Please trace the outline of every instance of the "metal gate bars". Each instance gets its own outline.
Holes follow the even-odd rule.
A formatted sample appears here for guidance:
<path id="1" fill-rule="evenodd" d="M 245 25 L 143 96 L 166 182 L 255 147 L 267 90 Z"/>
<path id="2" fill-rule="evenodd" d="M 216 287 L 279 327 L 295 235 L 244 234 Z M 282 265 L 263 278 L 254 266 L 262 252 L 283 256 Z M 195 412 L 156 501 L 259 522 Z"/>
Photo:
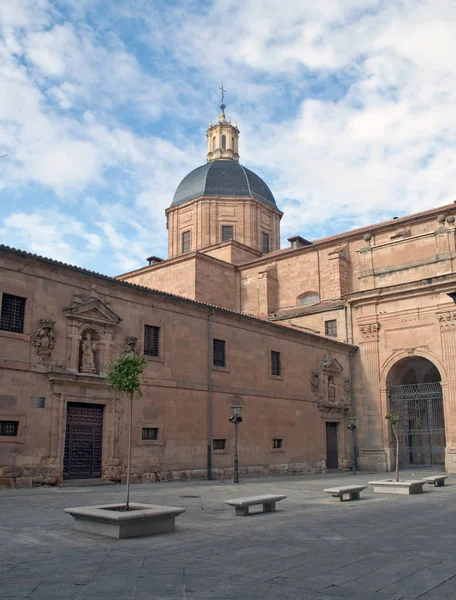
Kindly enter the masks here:
<path id="1" fill-rule="evenodd" d="M 392 386 L 389 390 L 390 394 L 390 409 L 396 411 L 401 415 L 401 420 L 398 425 L 398 433 L 400 446 L 399 451 L 399 463 L 402 468 L 413 467 L 444 466 L 445 460 L 445 433 L 442 388 L 439 382 Z"/>

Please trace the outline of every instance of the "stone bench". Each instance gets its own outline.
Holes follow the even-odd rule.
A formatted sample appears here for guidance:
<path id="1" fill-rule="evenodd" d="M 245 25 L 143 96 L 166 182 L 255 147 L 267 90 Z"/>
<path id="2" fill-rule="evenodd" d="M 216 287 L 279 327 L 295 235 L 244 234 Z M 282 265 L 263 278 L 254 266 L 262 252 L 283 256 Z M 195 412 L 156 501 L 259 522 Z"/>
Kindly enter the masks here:
<path id="1" fill-rule="evenodd" d="M 366 486 L 352 485 L 350 486 L 346 486 L 336 487 L 324 489 L 325 492 L 331 494 L 334 498 L 339 498 L 342 503 L 344 496 L 349 495 L 349 500 L 360 500 L 360 492 L 366 489 Z"/>
<path id="2" fill-rule="evenodd" d="M 130 503 L 130 511 L 126 512 L 122 510 L 125 504 L 117 504 L 68 508 L 64 510 L 75 519 L 74 529 L 81 531 L 119 539 L 129 537 L 145 536 L 173 531 L 175 527 L 175 517 L 185 512 L 183 508 L 166 506 Z"/>
<path id="3" fill-rule="evenodd" d="M 447 477 L 446 475 L 438 475 L 434 476 L 425 477 L 422 479 L 431 485 L 433 485 L 436 487 L 441 487 L 445 486 L 445 481 Z"/>
<path id="4" fill-rule="evenodd" d="M 255 505 L 263 504 L 263 512 L 275 512 L 276 508 L 276 502 L 281 501 L 287 497 L 284 495 L 263 495 L 259 496 L 249 497 L 226 500 L 225 503 L 235 507 L 235 516 L 249 516 L 249 507 Z"/>
<path id="5" fill-rule="evenodd" d="M 386 493 L 410 495 L 414 494 L 423 493 L 423 486 L 427 483 L 423 480 L 419 480 L 401 481 L 397 482 L 394 480 L 381 480 L 377 481 L 370 481 L 369 484 L 373 486 L 375 493 Z"/>

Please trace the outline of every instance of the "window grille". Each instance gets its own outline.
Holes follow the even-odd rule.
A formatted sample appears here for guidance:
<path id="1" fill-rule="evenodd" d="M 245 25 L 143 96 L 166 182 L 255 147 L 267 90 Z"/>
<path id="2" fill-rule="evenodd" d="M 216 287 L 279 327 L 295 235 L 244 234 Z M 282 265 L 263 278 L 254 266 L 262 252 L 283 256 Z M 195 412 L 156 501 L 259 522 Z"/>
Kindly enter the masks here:
<path id="1" fill-rule="evenodd" d="M 158 440 L 158 438 L 159 428 L 151 427 L 145 427 L 147 428 L 142 428 L 142 440 L 154 441 Z"/>
<path id="2" fill-rule="evenodd" d="M 17 421 L 0 421 L 0 436 L 17 436 L 19 422 Z"/>
<path id="3" fill-rule="evenodd" d="M 337 337 L 337 320 L 327 320 L 329 321 L 325 321 L 325 334 L 328 336 Z"/>
<path id="4" fill-rule="evenodd" d="M 190 231 L 186 231 L 182 233 L 182 253 L 186 253 L 190 252 L 191 246 L 191 233 Z"/>
<path id="5" fill-rule="evenodd" d="M 214 439 L 213 442 L 213 450 L 225 450 L 226 448 L 226 439 Z"/>
<path id="6" fill-rule="evenodd" d="M 281 361 L 280 352 L 275 351 L 271 351 L 271 375 L 276 376 L 280 376 L 281 374 Z"/>
<path id="7" fill-rule="evenodd" d="M 3 330 L 19 333 L 23 333 L 26 298 L 16 296 L 5 293 L 2 294 L 2 304 L 0 322 L 0 329 Z"/>
<path id="8" fill-rule="evenodd" d="M 225 367 L 226 365 L 225 344 L 225 340 L 213 339 L 213 365 L 218 366 Z"/>
<path id="9" fill-rule="evenodd" d="M 270 245 L 269 234 L 264 232 L 263 231 L 262 237 L 262 241 L 263 253 L 269 253 L 270 249 Z"/>
<path id="10" fill-rule="evenodd" d="M 273 446 L 272 444 L 273 449 L 282 449 L 283 445 L 283 439 L 279 438 L 273 438 Z"/>
<path id="11" fill-rule="evenodd" d="M 233 226 L 223 225 L 222 226 L 222 241 L 232 240 L 233 238 Z"/>
<path id="12" fill-rule="evenodd" d="M 144 354 L 150 356 L 159 356 L 159 347 L 160 327 L 145 325 L 144 338 Z"/>

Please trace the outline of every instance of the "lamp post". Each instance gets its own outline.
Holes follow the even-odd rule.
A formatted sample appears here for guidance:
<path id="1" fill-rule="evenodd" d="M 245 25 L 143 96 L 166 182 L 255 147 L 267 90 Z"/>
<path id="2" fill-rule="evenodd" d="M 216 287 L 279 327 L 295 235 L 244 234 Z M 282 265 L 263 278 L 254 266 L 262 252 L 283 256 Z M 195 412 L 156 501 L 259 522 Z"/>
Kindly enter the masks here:
<path id="1" fill-rule="evenodd" d="M 347 429 L 351 430 L 352 434 L 352 449 L 353 453 L 352 468 L 352 473 L 356 475 L 356 448 L 355 439 L 356 421 L 356 417 L 354 416 L 350 416 L 350 422 Z"/>
<path id="2" fill-rule="evenodd" d="M 240 414 L 242 407 L 238 405 L 231 407 L 232 415 L 229 420 L 231 422 L 235 425 L 235 443 L 234 466 L 234 483 L 239 483 L 239 472 L 238 449 L 238 424 L 242 422 L 242 418 Z"/>

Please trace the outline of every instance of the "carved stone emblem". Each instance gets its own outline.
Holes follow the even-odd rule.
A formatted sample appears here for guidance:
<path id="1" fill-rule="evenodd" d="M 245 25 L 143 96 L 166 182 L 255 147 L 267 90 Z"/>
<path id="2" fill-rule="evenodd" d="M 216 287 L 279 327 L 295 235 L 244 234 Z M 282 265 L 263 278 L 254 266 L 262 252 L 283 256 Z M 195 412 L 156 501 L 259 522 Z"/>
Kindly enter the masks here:
<path id="1" fill-rule="evenodd" d="M 450 329 L 456 329 L 456 311 L 441 313 L 437 315 L 440 323 L 441 329 L 443 331 Z"/>
<path id="2" fill-rule="evenodd" d="M 409 237 L 411 236 L 411 229 L 406 227 L 401 229 L 400 229 L 394 234 L 389 238 L 391 239 L 395 239 Z"/>
<path id="3" fill-rule="evenodd" d="M 31 336 L 31 342 L 33 347 L 39 358 L 39 362 L 44 364 L 48 362 L 51 356 L 51 352 L 55 346 L 55 335 L 53 330 L 55 323 L 53 320 L 47 319 L 40 319 L 38 322 L 38 327 Z"/>
<path id="4" fill-rule="evenodd" d="M 343 388 L 345 399 L 345 401 L 348 403 L 350 401 L 351 391 L 351 383 L 349 379 L 345 379 L 344 381 Z"/>
<path id="5" fill-rule="evenodd" d="M 312 372 L 311 375 L 310 386 L 311 384 L 311 389 L 314 394 L 318 394 L 319 387 L 320 383 L 320 377 L 319 373 L 315 372 Z"/>
<path id="6" fill-rule="evenodd" d="M 364 340 L 368 340 L 377 339 L 378 337 L 378 333 L 380 328 L 380 324 L 378 322 L 374 322 L 374 323 L 363 324 L 359 326 Z"/>
<path id="7" fill-rule="evenodd" d="M 138 350 L 137 346 L 138 342 L 138 338 L 133 336 L 126 336 L 124 340 L 124 345 L 123 349 L 122 354 L 125 355 L 137 354 Z"/>

